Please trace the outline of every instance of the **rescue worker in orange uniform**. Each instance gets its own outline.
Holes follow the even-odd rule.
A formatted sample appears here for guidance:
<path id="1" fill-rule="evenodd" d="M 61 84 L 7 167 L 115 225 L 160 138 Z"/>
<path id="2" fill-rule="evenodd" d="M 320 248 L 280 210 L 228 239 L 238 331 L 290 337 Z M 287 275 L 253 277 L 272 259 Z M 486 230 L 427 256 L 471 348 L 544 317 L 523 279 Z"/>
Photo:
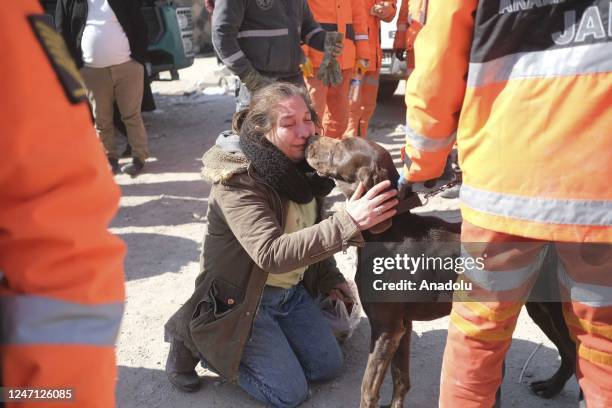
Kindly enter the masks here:
<path id="1" fill-rule="evenodd" d="M 2 324 L 0 355 L 5 406 L 23 408 L 49 406 L 58 407 L 115 407 L 115 386 L 117 375 L 114 347 L 124 306 L 123 243 L 106 230 L 118 207 L 120 190 L 114 182 L 101 145 L 94 130 L 81 77 L 62 39 L 45 18 L 39 2 L 35 0 L 7 2 L 0 17 L 0 41 L 3 45 L 4 62 L 0 66 L 0 85 L 3 101 L 0 111 L 0 149 L 4 158 L 0 164 L 0 309 Z M 17 393 L 8 391 L 17 387 L 35 389 L 28 398 L 16 400 Z M 58 389 L 50 394 L 59 400 L 47 404 L 40 390 Z"/>
<path id="2" fill-rule="evenodd" d="M 315 19 L 327 32 L 336 31 L 344 34 L 343 53 L 337 57 L 341 69 L 343 81 L 339 86 L 326 86 L 317 77 L 319 67 L 323 59 L 323 53 L 309 46 L 303 46 L 304 52 L 307 59 L 307 64 L 311 64 L 314 69 L 313 73 L 305 75 L 305 82 L 315 109 L 322 121 L 322 134 L 329 137 L 342 138 L 348 124 L 349 108 L 348 97 L 349 85 L 354 67 L 359 64 L 367 68 L 369 55 L 369 40 L 367 28 L 365 9 L 363 5 L 363 0 L 308 0 L 308 4 Z"/>
<path id="3" fill-rule="evenodd" d="M 347 129 L 345 133 L 345 137 L 357 136 L 366 137 L 369 121 L 376 107 L 376 103 L 379 83 L 379 75 L 382 59 L 382 52 L 380 42 L 380 21 L 389 22 L 393 20 L 396 10 L 395 0 L 390 1 L 372 0 L 364 0 L 364 5 L 367 17 L 367 25 L 369 44 L 369 56 L 368 54 L 369 65 L 364 72 L 360 72 L 363 76 L 360 90 L 357 101 L 349 101 L 349 116 Z"/>
<path id="4" fill-rule="evenodd" d="M 396 23 L 396 31 L 394 39 L 393 48 L 398 59 L 402 60 L 406 60 L 407 68 L 410 70 L 414 69 L 414 54 L 413 50 L 415 38 L 425 23 L 427 8 L 427 0 L 402 0 Z"/>
<path id="5" fill-rule="evenodd" d="M 579 2 L 466 1 L 429 3 L 427 22 L 415 42 L 416 66 L 408 81 L 406 93 L 407 115 L 406 151 L 412 162 L 404 171 L 402 182 L 417 183 L 439 177 L 456 138 L 463 178 L 460 196 L 463 219 L 462 238 L 467 256 L 486 256 L 483 269 L 468 268 L 461 278 L 475 284 L 472 292 L 455 293 L 441 375 L 440 408 L 491 408 L 502 377 L 502 365 L 524 299 L 540 269 L 545 251 L 554 250 L 559 258 L 558 277 L 565 318 L 577 348 L 577 376 L 588 407 L 611 407 L 612 403 L 612 192 L 610 185 L 612 141 L 612 91 L 612 36 L 610 0 L 587 0 Z"/>

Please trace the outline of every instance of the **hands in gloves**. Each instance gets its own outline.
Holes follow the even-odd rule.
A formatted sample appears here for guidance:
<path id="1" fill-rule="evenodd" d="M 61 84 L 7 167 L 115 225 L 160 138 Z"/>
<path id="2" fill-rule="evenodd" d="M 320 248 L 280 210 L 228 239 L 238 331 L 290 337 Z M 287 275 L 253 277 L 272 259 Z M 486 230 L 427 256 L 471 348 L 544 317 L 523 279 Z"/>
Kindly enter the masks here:
<path id="1" fill-rule="evenodd" d="M 343 79 L 340 66 L 336 58 L 341 53 L 344 35 L 338 32 L 327 32 L 325 39 L 324 54 L 323 59 L 318 71 L 317 78 L 322 81 L 325 86 L 336 86 L 342 83 Z"/>
<path id="2" fill-rule="evenodd" d="M 369 67 L 369 61 L 366 59 L 357 59 L 355 67 L 356 74 L 357 73 L 364 76 Z"/>
<path id="3" fill-rule="evenodd" d="M 422 182 L 413 182 L 406 179 L 402 173 L 398 180 L 397 185 L 397 189 L 399 193 L 400 197 L 404 197 L 402 193 L 405 188 L 408 188 L 415 192 L 420 193 L 427 193 L 435 187 L 437 180 L 433 179 Z"/>
<path id="4" fill-rule="evenodd" d="M 325 37 L 324 44 L 324 53 L 336 57 L 342 53 L 343 47 L 344 34 L 337 32 L 327 32 Z"/>

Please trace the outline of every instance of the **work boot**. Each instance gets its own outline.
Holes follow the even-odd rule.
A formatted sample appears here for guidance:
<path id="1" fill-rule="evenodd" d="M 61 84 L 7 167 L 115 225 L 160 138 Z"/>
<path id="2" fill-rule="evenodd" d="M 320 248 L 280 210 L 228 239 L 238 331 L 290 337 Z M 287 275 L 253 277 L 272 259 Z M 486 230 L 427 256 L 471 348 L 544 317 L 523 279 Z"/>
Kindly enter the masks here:
<path id="1" fill-rule="evenodd" d="M 111 168 L 111 170 L 113 174 L 119 174 L 120 172 L 120 170 L 118 160 L 117 158 L 108 157 L 108 161 Z"/>
<path id="2" fill-rule="evenodd" d="M 144 162 L 139 159 L 135 157 L 134 159 L 133 157 L 132 163 L 125 165 L 121 168 L 121 172 L 129 175 L 133 178 L 140 174 L 144 166 Z"/>
<path id="3" fill-rule="evenodd" d="M 195 392 L 200 388 L 201 384 L 200 379 L 195 370 L 195 368 L 199 360 L 193 356 L 188 348 L 184 345 L 182 341 L 176 339 L 172 339 L 166 365 L 166 373 L 170 382 L 178 389 L 185 392 Z"/>

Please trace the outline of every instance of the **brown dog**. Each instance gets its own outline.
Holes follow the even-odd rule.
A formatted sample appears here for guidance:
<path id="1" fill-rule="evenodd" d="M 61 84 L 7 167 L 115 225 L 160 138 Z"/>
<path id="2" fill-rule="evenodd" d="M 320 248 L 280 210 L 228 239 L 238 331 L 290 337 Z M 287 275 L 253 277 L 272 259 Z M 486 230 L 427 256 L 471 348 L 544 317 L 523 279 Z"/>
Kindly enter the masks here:
<path id="1" fill-rule="evenodd" d="M 369 408 L 378 406 L 380 388 L 387 369 L 390 364 L 393 382 L 392 408 L 401 408 L 406 394 L 410 387 L 409 369 L 410 355 L 410 339 L 413 320 L 420 321 L 432 320 L 450 314 L 451 302 L 432 298 L 425 302 L 363 302 L 363 307 L 371 326 L 371 339 L 370 352 L 362 383 L 360 407 Z M 340 140 L 315 136 L 310 139 L 306 152 L 306 160 L 320 174 L 333 178 L 344 195 L 350 198 L 361 181 L 367 189 L 382 181 L 390 179 L 395 186 L 399 175 L 388 151 L 377 144 L 362 138 L 351 138 Z M 393 219 L 375 231 L 365 231 L 363 235 L 367 243 L 378 242 L 382 245 L 425 242 L 429 245 L 455 242 L 459 248 L 460 224 L 451 224 L 434 217 L 419 216 L 408 211 L 399 212 Z M 575 348 L 562 315 L 561 305 L 557 303 L 542 303 L 528 302 L 526 306 L 530 316 L 559 350 L 562 360 L 560 368 L 550 379 L 531 383 L 532 390 L 540 396 L 549 398 L 559 393 L 567 381 L 574 373 L 575 361 Z M 362 302 L 364 298 L 363 275 L 372 271 L 362 271 L 360 255 L 355 279 Z M 398 197 L 406 203 L 419 197 L 409 189 Z M 422 270 L 416 272 L 417 277 L 431 277 L 432 271 Z M 460 255 L 456 250 L 454 256 Z"/>

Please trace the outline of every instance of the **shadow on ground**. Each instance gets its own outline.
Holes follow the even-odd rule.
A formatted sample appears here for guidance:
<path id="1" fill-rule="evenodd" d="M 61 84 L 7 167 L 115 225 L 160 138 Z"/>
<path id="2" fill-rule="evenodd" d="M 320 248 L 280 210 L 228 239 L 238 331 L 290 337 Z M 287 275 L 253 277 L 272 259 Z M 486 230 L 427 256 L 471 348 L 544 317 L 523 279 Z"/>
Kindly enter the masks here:
<path id="1" fill-rule="evenodd" d="M 163 366 L 165 361 L 155 362 L 158 369 L 119 367 L 118 405 L 123 408 L 150 407 L 232 407 L 262 407 L 263 405 L 252 398 L 235 385 L 220 383 L 219 378 L 207 372 L 202 389 L 196 393 L 188 394 L 177 391 L 167 381 Z M 553 373 L 543 371 L 538 363 L 558 359 L 556 350 L 545 347 L 540 348 L 526 373 L 525 384 L 517 384 L 517 380 L 525 360 L 536 346 L 533 342 L 515 339 L 508 354 L 506 374 L 502 388 L 502 401 L 504 407 L 551 407 L 568 408 L 577 406 L 577 386 L 572 379 L 559 396 L 550 400 L 542 400 L 528 391 L 527 381 L 542 378 Z M 331 408 L 358 407 L 361 380 L 367 360 L 370 335 L 368 322 L 364 316 L 354 335 L 341 346 L 345 357 L 344 369 L 339 377 L 326 383 L 312 384 L 312 397 L 301 406 L 309 408 Z M 419 335 L 413 330 L 411 354 L 411 376 L 412 388 L 407 396 L 406 407 L 433 408 L 437 407 L 440 371 L 446 338 L 446 330 L 431 330 Z M 382 388 L 381 403 L 388 403 L 391 397 L 392 387 L 389 372 Z"/>
<path id="2" fill-rule="evenodd" d="M 125 260 L 126 281 L 147 278 L 168 272 L 177 273 L 181 271 L 181 268 L 192 262 L 197 261 L 199 257 L 199 243 L 190 239 L 179 237 L 159 234 L 139 233 L 127 233 L 123 234 L 116 234 L 128 245 L 128 251 Z M 148 252 L 146 259 L 138 256 L 138 253 Z M 156 249 L 151 252 L 151 248 Z"/>

